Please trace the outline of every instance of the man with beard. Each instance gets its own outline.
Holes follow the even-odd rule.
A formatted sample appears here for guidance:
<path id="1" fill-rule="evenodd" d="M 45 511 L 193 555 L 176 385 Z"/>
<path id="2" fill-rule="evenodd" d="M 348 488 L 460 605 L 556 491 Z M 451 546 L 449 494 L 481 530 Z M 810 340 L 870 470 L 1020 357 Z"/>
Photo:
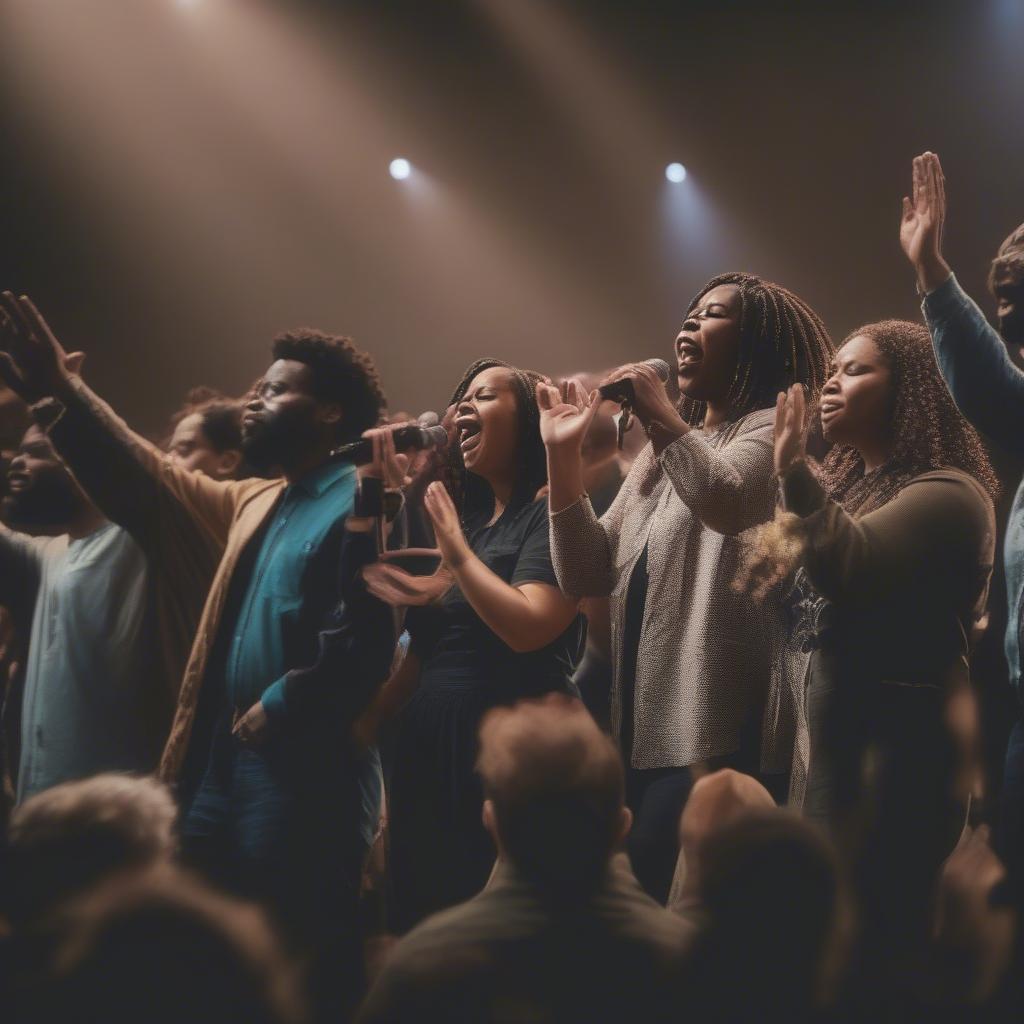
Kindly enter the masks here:
<path id="1" fill-rule="evenodd" d="M 996 304 L 999 333 L 990 326 L 981 310 L 963 290 L 943 256 L 941 246 L 946 209 L 945 181 L 937 155 L 927 152 L 913 160 L 913 196 L 904 198 L 900 237 L 905 254 L 914 267 L 939 368 L 962 414 L 988 439 L 1017 458 L 1024 457 L 1024 374 L 1012 360 L 1024 343 L 1024 223 L 1003 241 L 989 271 L 988 285 Z M 999 848 L 1017 888 L 1017 897 L 1024 905 L 1024 715 L 1014 725 L 1007 748 L 1000 805 Z M 1023 703 L 1022 652 L 1024 617 L 1024 480 L 1015 495 L 1006 528 L 1004 555 L 1008 618 L 1004 647 L 1012 685 Z"/>
<path id="2" fill-rule="evenodd" d="M 146 557 L 128 533 L 111 522 L 86 498 L 58 457 L 42 428 L 30 426 L 7 469 L 7 494 L 1 506 L 6 524 L 33 537 L 0 528 L 0 602 L 10 606 L 20 621 L 31 621 L 23 694 L 17 779 L 18 802 L 48 787 L 110 769 L 151 771 L 155 766 L 166 723 L 149 678 L 153 672 Z"/>
<path id="3" fill-rule="evenodd" d="M 375 365 L 347 339 L 303 328 L 274 339 L 272 362 L 247 403 L 243 419 L 243 452 L 249 463 L 280 478 L 221 481 L 183 469 L 126 427 L 67 366 L 68 357 L 28 299 L 2 294 L 0 370 L 13 388 L 54 420 L 48 434 L 95 502 L 113 518 L 153 499 L 184 508 L 206 536 L 224 548 L 181 683 L 177 712 L 160 766 L 164 780 L 179 782 L 186 853 L 223 884 L 269 903 L 293 938 L 338 973 L 338 956 L 348 952 L 360 876 L 379 802 L 379 766 L 374 752 L 359 755 L 348 740 L 353 722 L 387 672 L 394 641 L 388 607 L 365 599 L 354 582 L 362 563 L 373 557 L 371 535 L 344 529 L 356 494 L 356 467 L 331 455 L 337 445 L 356 439 L 378 421 L 384 401 Z M 359 557 L 344 562 L 341 543 L 348 536 L 361 544 Z"/>

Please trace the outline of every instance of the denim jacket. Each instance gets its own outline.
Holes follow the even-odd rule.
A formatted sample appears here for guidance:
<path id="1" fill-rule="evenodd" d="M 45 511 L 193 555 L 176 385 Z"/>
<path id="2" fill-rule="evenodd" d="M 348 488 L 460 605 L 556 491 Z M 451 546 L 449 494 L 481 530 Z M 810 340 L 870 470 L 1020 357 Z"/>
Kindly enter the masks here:
<path id="1" fill-rule="evenodd" d="M 981 432 L 998 445 L 1024 459 L 1024 374 L 1012 362 L 1001 338 L 972 299 L 964 291 L 952 275 L 946 282 L 926 295 L 922 307 L 931 335 L 939 368 L 961 412 Z M 1022 603 L 1024 596 L 1024 484 L 1023 480 L 1015 495 L 1008 522 L 1004 547 L 1005 572 L 1009 613 L 1004 647 L 1012 682 L 1020 696 Z"/>

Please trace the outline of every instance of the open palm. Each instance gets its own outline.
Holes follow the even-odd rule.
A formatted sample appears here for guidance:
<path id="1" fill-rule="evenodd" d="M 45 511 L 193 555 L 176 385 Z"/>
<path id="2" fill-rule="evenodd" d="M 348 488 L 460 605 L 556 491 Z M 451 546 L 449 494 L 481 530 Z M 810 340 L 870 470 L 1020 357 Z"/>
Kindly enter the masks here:
<path id="1" fill-rule="evenodd" d="M 915 266 L 929 260 L 937 259 L 941 251 L 941 238 L 945 212 L 945 194 L 944 179 L 938 157 L 931 152 L 914 158 L 913 165 L 912 197 L 904 197 L 900 229 L 900 244 L 909 261 Z"/>
<path id="2" fill-rule="evenodd" d="M 558 388 L 541 382 L 537 386 L 537 400 L 540 413 L 540 429 L 543 442 L 550 448 L 581 448 L 586 432 L 600 405 L 600 399 L 596 393 L 586 396 L 577 381 L 570 381 L 566 386 L 564 399 Z"/>

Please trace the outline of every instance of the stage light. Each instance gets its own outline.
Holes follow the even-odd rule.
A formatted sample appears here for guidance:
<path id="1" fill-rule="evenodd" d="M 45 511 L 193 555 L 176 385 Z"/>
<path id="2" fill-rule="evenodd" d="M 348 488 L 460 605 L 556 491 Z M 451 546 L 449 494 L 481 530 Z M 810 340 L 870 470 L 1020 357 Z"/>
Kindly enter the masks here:
<path id="1" fill-rule="evenodd" d="M 397 180 L 403 180 L 409 178 L 411 171 L 411 166 L 409 161 L 404 158 L 397 158 L 392 160 L 389 166 L 389 172 L 392 177 Z"/>
<path id="2" fill-rule="evenodd" d="M 673 162 L 668 165 L 665 170 L 665 176 L 667 180 L 673 183 L 680 183 L 684 181 L 687 175 L 685 167 L 681 164 L 677 162 Z"/>

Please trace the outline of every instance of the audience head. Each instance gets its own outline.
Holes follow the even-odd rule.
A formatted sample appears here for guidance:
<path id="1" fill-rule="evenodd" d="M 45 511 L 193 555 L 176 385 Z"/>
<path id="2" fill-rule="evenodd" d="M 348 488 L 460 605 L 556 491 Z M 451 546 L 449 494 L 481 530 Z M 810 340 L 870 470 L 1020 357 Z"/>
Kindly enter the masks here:
<path id="1" fill-rule="evenodd" d="M 168 789 L 154 780 L 110 773 L 61 784 L 34 795 L 14 810 L 9 824 L 10 916 L 15 924 L 32 924 L 61 903 L 107 877 L 126 870 L 141 869 L 170 859 L 176 849 L 173 834 L 176 809 Z"/>
<path id="2" fill-rule="evenodd" d="M 170 461 L 181 468 L 199 471 L 215 479 L 224 480 L 235 477 L 242 463 L 241 402 L 232 400 L 209 389 L 197 388 L 189 392 L 184 405 L 172 418 L 172 434 L 166 445 Z"/>
<path id="3" fill-rule="evenodd" d="M 989 288 L 997 302 L 997 312 L 1001 333 L 1006 342 L 1016 345 L 1024 345 L 1024 224 L 1020 224 L 1004 241 L 991 265 L 988 281 Z"/>
<path id="4" fill-rule="evenodd" d="M 826 380 L 833 346 L 822 321 L 806 303 L 787 289 L 747 273 L 726 273 L 710 280 L 691 302 L 675 346 L 680 394 L 680 413 L 686 421 L 695 424 L 703 421 L 707 403 L 727 405 L 735 417 L 773 405 L 778 392 L 794 383 L 802 383 L 815 397 Z"/>
<path id="5" fill-rule="evenodd" d="M 699 901 L 706 921 L 691 965 L 699 1003 L 711 1006 L 717 1020 L 750 1020 L 763 1018 L 767 1006 L 778 1019 L 800 1019 L 827 1000 L 835 983 L 845 948 L 846 907 L 835 854 L 821 833 L 795 815 L 778 809 L 744 814 L 707 837 L 702 847 Z"/>
<path id="6" fill-rule="evenodd" d="M 304 327 L 278 335 L 272 346 L 272 363 L 247 400 L 242 420 L 243 451 L 247 459 L 260 470 L 279 469 L 286 471 L 308 459 L 311 452 L 325 455 L 335 446 L 358 439 L 364 431 L 376 425 L 386 405 L 377 369 L 370 356 L 357 348 L 349 338 L 330 335 Z"/>
<path id="7" fill-rule="evenodd" d="M 753 777 L 730 769 L 724 769 L 699 778 L 694 784 L 681 816 L 679 832 L 681 860 L 685 867 L 684 896 L 693 897 L 699 886 L 702 850 L 709 837 L 746 814 L 773 809 L 776 805 L 768 790 Z"/>
<path id="8" fill-rule="evenodd" d="M 295 1024 L 304 1018 L 295 978 L 260 910 L 233 900 L 167 866 L 159 869 L 109 881 L 67 908 L 61 919 L 52 967 L 41 991 L 31 1001 L 29 1020 L 141 1022 L 156 1024 Z"/>
<path id="9" fill-rule="evenodd" d="M 89 505 L 88 500 L 56 452 L 46 432 L 33 424 L 26 431 L 17 450 L 12 456 L 7 467 L 7 486 L 2 505 L 2 519 L 10 525 L 32 534 L 57 534 L 65 532 Z"/>
<path id="10" fill-rule="evenodd" d="M 513 480 L 514 500 L 531 501 L 546 482 L 546 453 L 540 436 L 539 415 L 535 392 L 537 382 L 544 379 L 540 374 L 514 367 L 500 360 L 487 358 L 474 363 L 466 370 L 448 405 L 455 408 L 455 437 L 449 453 L 449 470 L 454 490 L 461 494 L 467 514 L 471 516 L 493 501 L 490 484 L 496 480 Z"/>
<path id="11" fill-rule="evenodd" d="M 517 870 L 552 897 L 569 899 L 592 890 L 603 878 L 610 856 L 628 831 L 631 817 L 624 805 L 624 776 L 621 760 L 611 740 L 604 735 L 581 703 L 561 695 L 551 695 L 542 699 L 523 701 L 513 707 L 491 710 L 481 725 L 478 766 L 485 792 L 484 820 L 501 853 Z"/>
<path id="12" fill-rule="evenodd" d="M 848 336 L 836 354 L 832 373 L 823 390 L 820 406 L 821 430 L 833 447 L 823 463 L 828 491 L 851 513 L 864 514 L 888 501 L 913 477 L 927 471 L 947 467 L 960 469 L 976 478 L 993 497 L 998 493 L 998 483 L 977 431 L 962 417 L 939 373 L 928 331 L 921 324 L 889 319 L 861 327 Z M 881 474 L 871 471 L 880 456 L 885 469 Z"/>

